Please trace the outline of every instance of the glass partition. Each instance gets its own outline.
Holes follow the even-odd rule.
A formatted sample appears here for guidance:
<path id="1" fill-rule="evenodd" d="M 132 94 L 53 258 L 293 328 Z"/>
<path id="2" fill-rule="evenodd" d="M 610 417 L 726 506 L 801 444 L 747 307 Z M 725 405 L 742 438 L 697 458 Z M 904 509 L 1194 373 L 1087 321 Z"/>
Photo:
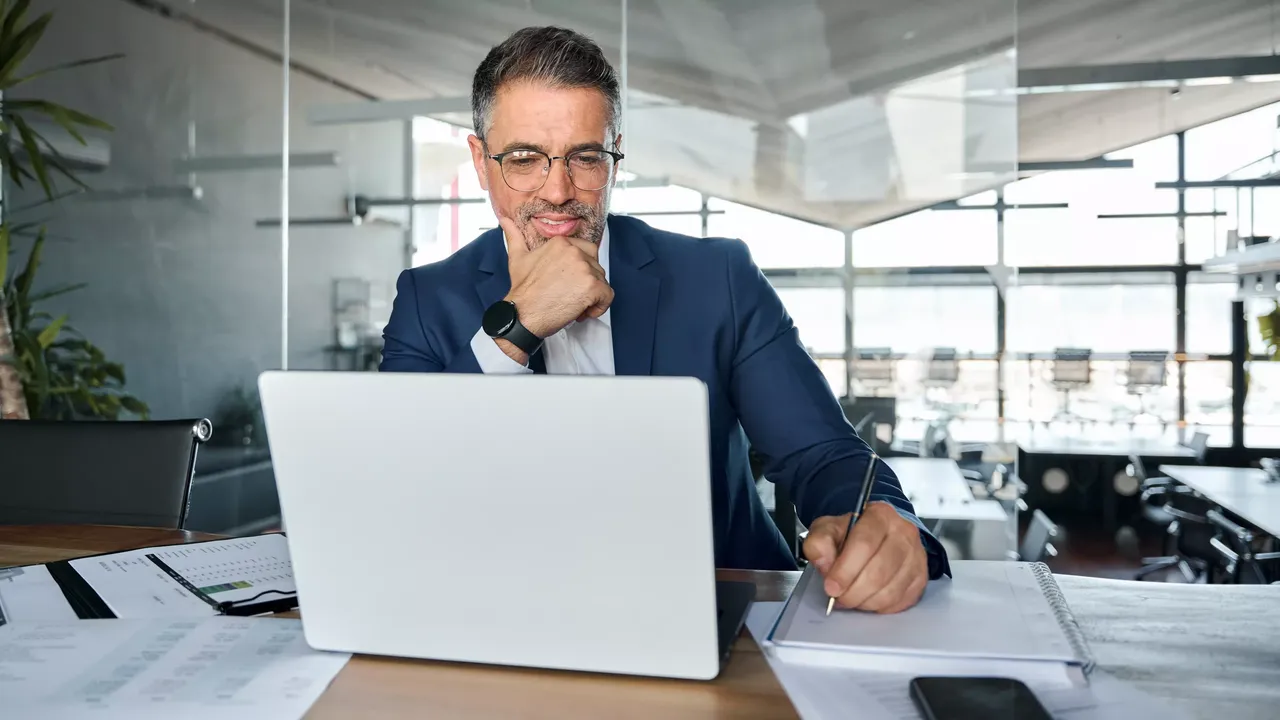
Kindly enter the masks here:
<path id="1" fill-rule="evenodd" d="M 33 3 L 24 23 L 50 12 L 49 23 L 18 75 L 105 55 L 109 59 L 54 71 L 5 89 L 6 124 L 11 131 L 28 123 L 45 168 L 62 164 L 69 173 L 51 172 L 50 188 L 42 189 L 32 155 L 5 154 L 4 219 L 11 231 L 7 299 L 23 307 L 11 329 L 20 344 L 35 339 L 18 358 L 31 416 L 50 419 L 211 419 L 215 435 L 201 453 L 192 490 L 188 528 L 246 533 L 272 525 L 278 512 L 270 473 L 261 474 L 266 444 L 254 397 L 258 373 L 280 365 L 282 345 L 282 270 L 278 230 L 258 229 L 258 220 L 278 216 L 281 200 L 283 72 L 279 57 L 244 44 L 233 44 L 186 12 L 160 13 L 146 3 L 58 0 Z M 279 2 L 255 20 L 257 31 L 280 36 L 282 16 Z M 22 111 L 17 101 L 51 101 L 88 116 Z M 44 237 L 38 265 L 32 262 L 35 237 Z M 9 292 L 31 280 L 28 292 Z"/>

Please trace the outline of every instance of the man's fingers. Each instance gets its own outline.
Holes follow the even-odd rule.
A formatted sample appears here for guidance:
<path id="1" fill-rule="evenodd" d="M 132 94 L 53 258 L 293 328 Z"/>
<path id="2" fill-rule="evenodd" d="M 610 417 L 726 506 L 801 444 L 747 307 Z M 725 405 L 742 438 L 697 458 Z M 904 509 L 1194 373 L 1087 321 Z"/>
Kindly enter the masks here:
<path id="1" fill-rule="evenodd" d="M 602 281 L 598 292 L 592 305 L 583 311 L 583 315 L 592 318 L 599 318 L 606 312 L 612 303 L 614 298 L 614 292 L 612 288 Z"/>
<path id="2" fill-rule="evenodd" d="M 841 516 L 829 516 L 818 519 L 810 528 L 803 545 L 803 549 L 806 560 L 817 567 L 825 576 L 837 556 L 839 545 L 843 542 L 848 520 L 848 514 Z"/>
<path id="3" fill-rule="evenodd" d="M 598 244 L 584 239 L 573 237 L 565 237 L 568 241 L 593 260 L 598 260 L 599 250 Z"/>
<path id="4" fill-rule="evenodd" d="M 917 571 L 910 561 L 908 549 L 897 539 L 891 538 L 885 541 L 854 582 L 838 600 L 842 606 L 863 610 L 875 611 L 896 603 L 901 593 Z"/>
<path id="5" fill-rule="evenodd" d="M 824 588 L 829 596 L 840 598 L 846 594 L 884 543 L 888 535 L 887 530 L 876 515 L 864 513 L 854 526 L 829 572 L 825 573 L 826 578 Z"/>

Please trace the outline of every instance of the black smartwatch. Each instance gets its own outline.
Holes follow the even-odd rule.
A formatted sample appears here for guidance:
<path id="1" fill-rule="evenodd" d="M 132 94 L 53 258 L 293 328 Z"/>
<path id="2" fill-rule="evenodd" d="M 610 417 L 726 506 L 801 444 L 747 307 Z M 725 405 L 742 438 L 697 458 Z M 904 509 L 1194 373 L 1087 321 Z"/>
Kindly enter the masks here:
<path id="1" fill-rule="evenodd" d="M 515 303 L 505 300 L 499 300 L 490 306 L 483 315 L 482 328 L 489 337 L 496 339 L 504 339 L 532 357 L 542 346 L 543 340 L 531 332 L 520 323 Z"/>

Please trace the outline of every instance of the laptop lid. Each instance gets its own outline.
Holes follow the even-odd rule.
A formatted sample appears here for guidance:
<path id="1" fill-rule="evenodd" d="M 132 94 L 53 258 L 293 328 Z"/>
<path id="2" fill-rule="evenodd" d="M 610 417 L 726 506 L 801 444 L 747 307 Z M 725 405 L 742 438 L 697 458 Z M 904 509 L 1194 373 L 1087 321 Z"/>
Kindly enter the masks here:
<path id="1" fill-rule="evenodd" d="M 469 662 L 698 679 L 713 678 L 719 671 L 709 466 L 707 389 L 697 379 L 645 377 L 506 376 L 272 371 L 259 377 L 260 392 L 308 643 L 320 649 Z"/>

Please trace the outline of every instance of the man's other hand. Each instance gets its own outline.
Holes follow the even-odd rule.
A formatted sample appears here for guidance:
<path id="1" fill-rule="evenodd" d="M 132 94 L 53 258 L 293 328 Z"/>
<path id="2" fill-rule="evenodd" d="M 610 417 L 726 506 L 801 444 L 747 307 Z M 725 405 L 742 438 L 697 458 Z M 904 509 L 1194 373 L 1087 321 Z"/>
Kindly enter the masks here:
<path id="1" fill-rule="evenodd" d="M 928 582 L 928 561 L 918 527 L 898 514 L 891 504 L 871 501 L 853 527 L 849 538 L 844 538 L 850 515 L 819 517 L 811 524 L 804 545 L 804 555 L 824 576 L 824 589 L 828 596 L 837 598 L 837 607 L 881 613 L 898 613 L 918 603 Z"/>

